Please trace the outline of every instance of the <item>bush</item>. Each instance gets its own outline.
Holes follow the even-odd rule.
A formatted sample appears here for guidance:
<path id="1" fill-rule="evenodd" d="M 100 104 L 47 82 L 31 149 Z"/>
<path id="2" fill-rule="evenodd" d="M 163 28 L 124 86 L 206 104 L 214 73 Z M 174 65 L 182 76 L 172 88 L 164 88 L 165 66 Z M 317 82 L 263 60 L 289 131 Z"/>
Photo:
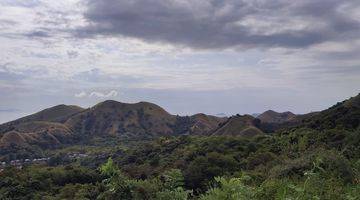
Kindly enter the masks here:
<path id="1" fill-rule="evenodd" d="M 229 200 L 254 199 L 255 193 L 255 189 L 251 187 L 244 184 L 244 180 L 249 179 L 249 177 L 245 176 L 244 176 L 240 178 L 233 178 L 227 179 L 223 177 L 216 177 L 215 179 L 217 186 L 210 188 L 206 193 L 206 194 L 200 196 L 200 200 Z"/>

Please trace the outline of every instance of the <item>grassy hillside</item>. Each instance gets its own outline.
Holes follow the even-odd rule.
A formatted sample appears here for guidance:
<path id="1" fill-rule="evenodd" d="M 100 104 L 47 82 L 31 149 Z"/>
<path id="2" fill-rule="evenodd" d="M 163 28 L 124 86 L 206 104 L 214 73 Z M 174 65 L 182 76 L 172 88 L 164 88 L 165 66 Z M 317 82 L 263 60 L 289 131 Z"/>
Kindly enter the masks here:
<path id="1" fill-rule="evenodd" d="M 279 113 L 272 110 L 269 110 L 265 112 L 256 117 L 257 118 L 261 120 L 261 122 L 266 123 L 282 123 L 293 120 L 295 117 L 296 119 L 296 115 L 290 112 L 287 112 Z"/>
<path id="2" fill-rule="evenodd" d="M 162 108 L 154 104 L 146 102 L 141 102 L 133 104 L 129 104 L 112 101 L 105 101 L 70 118 L 64 124 L 78 133 L 88 135 L 100 135 L 104 134 L 125 136 L 132 137 L 143 137 L 147 138 L 151 137 L 187 134 L 205 134 L 216 128 L 224 119 L 203 114 L 199 114 L 192 116 L 179 116 L 171 115 Z"/>
<path id="3" fill-rule="evenodd" d="M 18 125 L 10 131 L 3 133 L 0 139 L 0 160 L 7 160 L 11 157 L 14 159 L 22 159 L 36 156 L 41 155 L 42 149 L 51 149 L 58 148 L 66 144 L 70 144 L 74 143 L 77 139 L 76 135 L 67 127 L 61 123 L 38 121 L 28 122 L 22 123 Z M 9 153 L 11 155 L 9 158 Z"/>
<path id="4" fill-rule="evenodd" d="M 201 114 L 196 114 L 190 117 L 191 119 L 191 125 L 188 131 L 189 134 L 192 135 L 206 135 L 210 134 L 215 130 L 223 123 L 228 119 L 226 118 L 221 118 L 213 116 L 207 115 L 200 113 Z"/>
<path id="5" fill-rule="evenodd" d="M 109 100 L 98 104 L 88 109 L 83 109 L 79 107 L 61 105 L 50 108 L 20 119 L 0 125 L 0 139 L 2 140 L 0 146 L 8 148 L 0 152 L 0 156 L 12 150 L 14 154 L 19 151 L 23 152 L 23 149 L 36 148 L 46 149 L 51 148 L 56 148 L 68 145 L 94 143 L 100 137 L 103 141 L 110 137 L 119 137 L 124 140 L 131 139 L 150 139 L 161 136 L 181 135 L 188 134 L 206 135 L 216 128 L 225 119 L 203 114 L 197 114 L 193 116 L 179 116 L 171 115 L 162 108 L 154 104 L 146 102 L 141 102 L 133 104 L 128 104 Z"/>
<path id="6" fill-rule="evenodd" d="M 169 135 L 173 132 L 169 125 L 175 123 L 176 117 L 171 115 L 157 105 L 145 102 L 142 102 L 134 104 L 129 104 L 112 101 L 106 101 L 96 105 L 93 107 L 88 109 L 83 112 L 68 119 L 65 124 L 79 134 L 94 135 L 110 134 L 111 135 L 125 134 L 144 135 Z"/>
<path id="7" fill-rule="evenodd" d="M 212 135 L 228 135 L 237 136 L 252 137 L 254 136 L 263 134 L 263 133 L 258 127 L 260 123 L 261 122 L 257 119 L 249 115 L 245 115 L 241 116 L 242 115 L 237 115 L 231 117 L 226 121 L 222 124 L 221 124 L 217 130 L 212 133 Z"/>
<path id="8" fill-rule="evenodd" d="M 28 122 L 40 121 L 53 122 L 57 122 L 61 123 L 65 121 L 70 117 L 73 115 L 78 113 L 84 110 L 83 108 L 77 106 L 69 105 L 58 105 L 41 111 L 31 115 L 12 121 L 5 123 L 0 125 L 0 134 L 9 131 L 13 130 L 20 124 Z"/>

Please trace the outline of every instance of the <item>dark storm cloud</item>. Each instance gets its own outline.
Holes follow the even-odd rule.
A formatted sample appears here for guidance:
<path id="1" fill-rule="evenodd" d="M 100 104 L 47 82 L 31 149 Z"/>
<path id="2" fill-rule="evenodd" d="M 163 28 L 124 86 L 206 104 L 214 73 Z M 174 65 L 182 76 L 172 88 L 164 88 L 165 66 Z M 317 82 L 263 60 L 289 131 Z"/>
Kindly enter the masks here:
<path id="1" fill-rule="evenodd" d="M 247 48 L 256 47 L 279 47 L 301 48 L 327 41 L 335 41 L 356 38 L 359 33 L 359 22 L 346 13 L 342 13 L 339 8 L 347 5 L 354 6 L 359 6 L 356 0 L 349 1 L 327 0 L 282 1 L 278 0 L 266 1 L 234 0 L 219 1 L 215 0 L 202 1 L 178 0 L 131 0 L 86 0 L 87 9 L 84 15 L 89 23 L 86 27 L 77 30 L 77 35 L 87 37 L 101 35 L 136 37 L 151 42 L 163 42 L 188 46 L 194 48 L 218 48 L 243 47 Z M 259 31 L 255 31 L 260 25 L 266 25 Z M 315 23 L 322 23 L 321 27 L 311 24 Z M 292 28 L 295 26 L 305 24 L 300 28 Z"/>

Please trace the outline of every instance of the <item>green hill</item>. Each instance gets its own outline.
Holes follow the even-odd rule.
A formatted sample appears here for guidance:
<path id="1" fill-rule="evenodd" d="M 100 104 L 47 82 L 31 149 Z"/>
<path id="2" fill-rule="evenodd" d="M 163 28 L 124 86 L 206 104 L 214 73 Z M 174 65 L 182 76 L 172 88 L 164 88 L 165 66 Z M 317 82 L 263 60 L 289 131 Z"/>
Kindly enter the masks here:
<path id="1" fill-rule="evenodd" d="M 358 129 L 360 122 L 360 94 L 356 96 L 342 102 L 340 102 L 326 110 L 317 113 L 311 116 L 303 117 L 302 124 L 298 126 L 305 126 L 316 129 L 321 130 L 328 129 L 332 129 L 336 128 L 350 130 Z"/>

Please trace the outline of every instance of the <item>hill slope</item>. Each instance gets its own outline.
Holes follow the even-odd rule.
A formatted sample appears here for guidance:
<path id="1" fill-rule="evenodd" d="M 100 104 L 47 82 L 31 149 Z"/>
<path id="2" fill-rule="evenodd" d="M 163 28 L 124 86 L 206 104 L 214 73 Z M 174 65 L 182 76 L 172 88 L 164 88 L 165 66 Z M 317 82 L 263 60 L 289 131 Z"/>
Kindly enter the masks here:
<path id="1" fill-rule="evenodd" d="M 176 117 L 170 114 L 160 107 L 154 104 L 146 102 L 141 102 L 133 104 L 122 103 L 110 100 L 97 104 L 97 105 L 69 118 L 64 124 L 69 127 L 79 134 L 92 135 L 104 135 L 111 134 L 109 135 L 127 134 L 144 135 L 148 134 L 163 135 L 169 135 L 173 133 L 173 131 L 169 125 L 174 124 L 176 119 Z"/>
<path id="2" fill-rule="evenodd" d="M 12 121 L 5 123 L 0 125 L 0 134 L 6 132 L 13 130 L 20 124 L 23 123 L 38 121 L 55 122 L 59 122 L 61 123 L 67 120 L 71 116 L 84 110 L 83 108 L 77 106 L 71 105 L 65 105 L 61 104 L 63 105 L 59 105 L 49 108 L 43 110 L 34 114 Z"/>
<path id="3" fill-rule="evenodd" d="M 360 93 L 358 95 L 349 99 L 339 102 L 335 105 L 329 108 L 319 112 L 313 112 L 301 115 L 291 116 L 287 120 L 278 123 L 274 122 L 270 122 L 265 119 L 260 125 L 260 129 L 267 133 L 296 128 L 309 128 L 319 130 L 339 129 L 348 130 L 355 130 L 359 128 L 360 120 Z M 261 118 L 264 119 L 264 117 Z"/>
<path id="4" fill-rule="evenodd" d="M 228 135 L 239 136 L 252 137 L 256 135 L 263 134 L 263 133 L 258 127 L 260 121 L 252 116 L 248 115 L 238 115 L 231 117 L 219 127 L 216 131 L 211 134 L 214 135 Z"/>
<path id="5" fill-rule="evenodd" d="M 260 122 L 269 123 L 282 123 L 293 120 L 296 116 L 296 115 L 290 112 L 287 112 L 279 113 L 272 110 L 269 110 L 263 113 L 256 117 L 262 121 Z"/>
<path id="6" fill-rule="evenodd" d="M 119 136 L 126 138 L 146 139 L 161 136 L 165 136 L 185 134 L 196 134 L 201 135 L 206 134 L 217 128 L 219 123 L 223 122 L 226 119 L 202 114 L 198 114 L 191 116 L 181 116 L 171 115 L 162 108 L 154 104 L 146 102 L 142 102 L 130 104 L 109 100 L 100 103 L 88 109 L 83 109 L 76 106 L 71 106 L 61 105 L 46 109 L 37 113 L 0 125 L 0 147 L 10 148 L 12 146 L 16 146 L 20 148 L 34 145 L 43 148 L 50 148 L 65 144 L 75 144 L 79 142 L 85 143 L 95 137 Z"/>
<path id="7" fill-rule="evenodd" d="M 0 139 L 0 148 L 8 148 L 16 146 L 17 147 L 22 147 L 31 145 L 35 145 L 44 148 L 54 148 L 61 144 L 72 142 L 74 134 L 71 130 L 62 124 L 58 123 L 50 122 L 37 122 L 30 122 L 24 123 L 17 127 L 13 130 L 5 133 L 3 135 Z"/>
<path id="8" fill-rule="evenodd" d="M 206 135 L 218 128 L 219 125 L 227 120 L 227 118 L 223 117 L 217 117 L 200 113 L 201 114 L 198 114 L 191 116 L 191 120 L 192 122 L 189 130 L 189 134 L 194 135 Z"/>
<path id="9" fill-rule="evenodd" d="M 306 126 L 315 129 L 321 130 L 328 129 L 332 129 L 336 128 L 350 130 L 358 129 L 360 125 L 360 93 L 358 95 L 342 102 L 340 102 L 333 106 L 328 109 L 324 110 L 313 115 L 304 117 L 301 124 L 298 126 Z"/>
<path id="10" fill-rule="evenodd" d="M 185 117 L 172 115 L 159 106 L 148 102 L 142 102 L 131 104 L 123 103 L 109 100 L 98 104 L 93 107 L 82 112 L 68 119 L 65 124 L 77 133 L 88 135 L 104 135 L 141 136 L 149 137 L 156 136 L 176 135 L 183 134 L 199 134 L 206 133 L 216 128 L 223 119 L 203 114 L 199 114 Z"/>

